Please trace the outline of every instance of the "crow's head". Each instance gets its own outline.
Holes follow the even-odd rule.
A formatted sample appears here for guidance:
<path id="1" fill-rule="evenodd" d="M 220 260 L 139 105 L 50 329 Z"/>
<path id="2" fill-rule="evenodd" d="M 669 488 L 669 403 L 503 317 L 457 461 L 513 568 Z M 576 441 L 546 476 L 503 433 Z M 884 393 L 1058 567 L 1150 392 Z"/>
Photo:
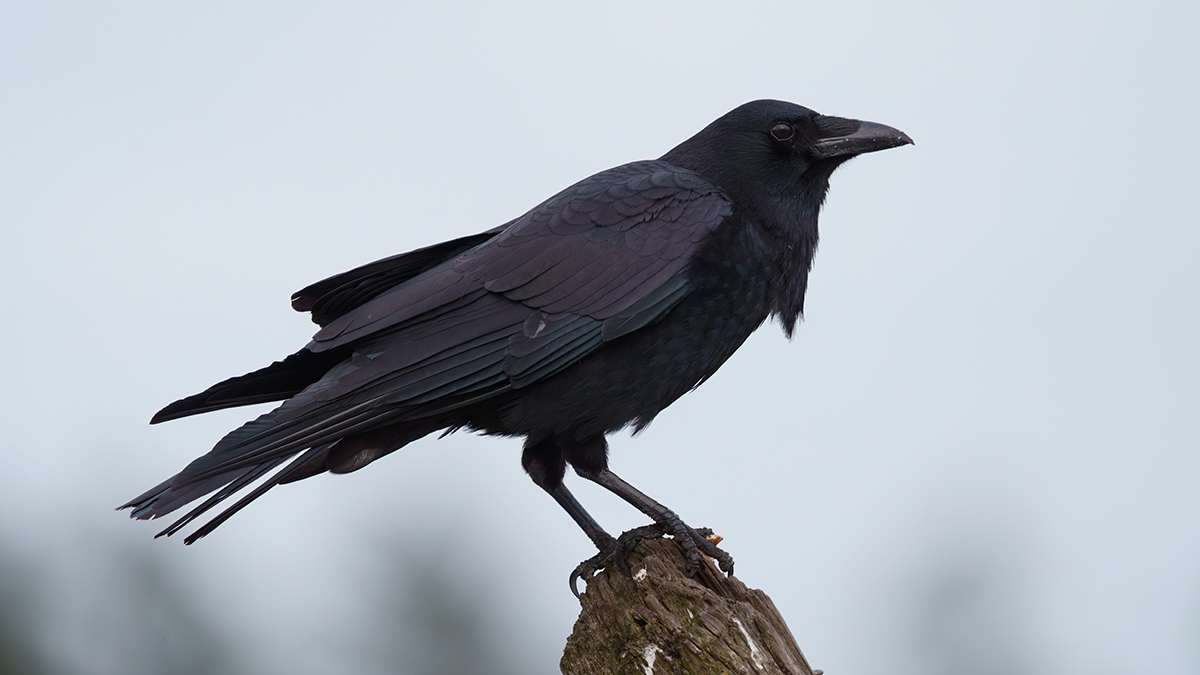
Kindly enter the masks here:
<path id="1" fill-rule="evenodd" d="M 699 172 L 727 191 L 736 203 L 750 207 L 760 200 L 804 201 L 816 209 L 823 200 L 830 174 L 841 164 L 857 155 L 913 143 L 907 135 L 896 129 L 876 123 L 822 115 L 798 105 L 774 100 L 759 100 L 742 105 L 718 119 L 697 134 L 663 156 L 663 160 Z"/>
<path id="2" fill-rule="evenodd" d="M 735 209 L 773 234 L 778 263 L 789 271 L 772 286 L 771 310 L 790 337 L 803 310 L 807 278 L 818 239 L 818 213 L 828 188 L 830 175 L 841 164 L 857 155 L 913 143 L 909 137 L 899 130 L 876 123 L 821 115 L 804 107 L 778 100 L 752 101 L 733 110 L 663 156 L 662 160 L 697 172 L 718 185 L 733 201 Z"/>

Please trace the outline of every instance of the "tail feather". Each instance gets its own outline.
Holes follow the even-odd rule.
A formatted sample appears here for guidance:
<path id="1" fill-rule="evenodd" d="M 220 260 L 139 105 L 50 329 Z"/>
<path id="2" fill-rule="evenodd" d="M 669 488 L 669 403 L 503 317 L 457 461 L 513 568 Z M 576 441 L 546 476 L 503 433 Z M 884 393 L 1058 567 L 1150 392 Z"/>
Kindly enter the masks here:
<path id="1" fill-rule="evenodd" d="M 210 520 L 197 530 L 183 540 L 185 545 L 189 545 L 210 533 L 243 508 L 264 494 L 270 489 L 284 481 L 294 472 L 304 467 L 306 463 L 319 454 L 327 451 L 328 446 L 312 448 L 296 457 L 290 464 L 232 505 Z"/>
<path id="2" fill-rule="evenodd" d="M 382 424 L 401 413 L 396 410 L 380 410 L 369 402 L 332 414 L 314 414 L 284 423 L 275 422 L 274 411 L 246 424 L 223 438 L 210 453 L 196 459 L 177 476 L 183 482 L 201 481 L 249 466 L 254 466 L 283 457 L 287 458 L 306 448 L 321 447 Z"/>
<path id="3" fill-rule="evenodd" d="M 274 461 L 265 463 L 242 473 L 235 479 L 213 494 L 206 500 L 173 523 L 155 537 L 170 536 L 215 506 L 277 467 L 288 458 L 281 458 Z"/>
<path id="4" fill-rule="evenodd" d="M 128 508 L 133 509 L 130 515 L 136 519 L 144 520 L 157 518 L 169 513 L 238 477 L 253 467 L 231 471 L 196 482 L 180 483 L 177 475 L 152 488 L 119 508 L 118 510 Z"/>
<path id="5" fill-rule="evenodd" d="M 231 506 L 227 507 L 184 540 L 188 545 L 206 535 L 230 517 L 276 485 L 297 481 L 332 469 L 340 473 L 352 471 L 425 435 L 451 424 L 452 420 L 426 418 L 376 427 L 384 418 L 397 413 L 359 410 L 350 413 L 331 428 L 289 428 L 276 422 L 272 411 L 232 432 L 208 454 L 193 461 L 179 473 L 120 507 L 132 509 L 131 517 L 138 519 L 157 519 L 207 495 L 206 499 L 155 536 L 171 536 L 266 475 L 267 479 Z"/>
<path id="6" fill-rule="evenodd" d="M 185 540 L 185 544 L 190 544 L 208 534 L 230 517 L 276 485 L 296 479 L 295 474 L 313 464 L 319 464 L 332 445 L 326 444 L 311 448 L 304 452 L 275 458 L 259 464 L 241 468 L 196 481 L 188 481 L 181 473 L 155 487 L 118 509 L 133 508 L 131 516 L 138 519 L 156 519 L 170 513 L 210 492 L 211 496 L 157 534 L 155 538 L 173 535 L 210 510 L 277 468 L 289 459 L 293 461 L 235 503 L 222 511 Z"/>

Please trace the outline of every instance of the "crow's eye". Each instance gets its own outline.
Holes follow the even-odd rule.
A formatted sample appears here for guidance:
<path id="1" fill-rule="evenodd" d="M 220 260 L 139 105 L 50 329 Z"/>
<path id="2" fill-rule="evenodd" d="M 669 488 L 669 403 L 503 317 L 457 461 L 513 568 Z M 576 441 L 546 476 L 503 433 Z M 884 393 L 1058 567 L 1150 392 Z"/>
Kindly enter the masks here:
<path id="1" fill-rule="evenodd" d="M 793 126 L 785 123 L 778 123 L 772 127 L 770 133 L 773 138 L 778 141 L 785 141 L 790 140 L 794 134 Z"/>

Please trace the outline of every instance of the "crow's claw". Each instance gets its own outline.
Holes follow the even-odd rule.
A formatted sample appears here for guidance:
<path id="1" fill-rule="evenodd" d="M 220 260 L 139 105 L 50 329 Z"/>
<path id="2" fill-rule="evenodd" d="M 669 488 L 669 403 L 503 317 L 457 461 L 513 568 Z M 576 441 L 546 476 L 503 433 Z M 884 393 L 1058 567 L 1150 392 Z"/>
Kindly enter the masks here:
<path id="1" fill-rule="evenodd" d="M 733 573 L 734 561 L 730 555 L 716 546 L 714 542 L 709 539 L 713 534 L 712 529 L 702 528 L 693 529 L 680 521 L 676 521 L 672 526 L 672 536 L 683 549 L 688 562 L 686 569 L 686 573 L 689 578 L 694 578 L 699 571 L 701 554 L 714 559 L 722 571 L 729 575 Z M 715 541 L 719 542 L 721 538 L 717 537 Z"/>
<path id="2" fill-rule="evenodd" d="M 701 553 L 715 560 L 722 571 L 731 576 L 733 575 L 734 562 L 731 556 L 715 545 L 721 541 L 721 537 L 715 535 L 710 528 L 697 528 L 692 532 L 697 535 L 694 539 Z"/>
<path id="3" fill-rule="evenodd" d="M 618 547 L 618 541 L 606 533 L 600 532 L 593 540 L 598 549 L 598 554 L 580 563 L 572 572 L 569 577 L 569 585 L 576 598 L 580 599 L 580 593 L 577 588 L 577 581 L 581 578 L 587 581 L 596 573 L 606 567 L 608 561 L 614 554 Z"/>
<path id="4" fill-rule="evenodd" d="M 628 576 L 632 576 L 632 572 L 629 568 L 624 558 L 624 551 L 633 549 L 641 542 L 645 540 L 660 537 L 666 533 L 666 527 L 656 523 L 650 525 L 634 528 L 623 533 L 618 537 L 615 550 L 615 560 L 618 568 Z"/>
<path id="5" fill-rule="evenodd" d="M 569 580 L 569 584 L 572 592 L 578 600 L 581 595 L 577 587 L 577 581 L 582 578 L 586 582 L 597 572 L 605 567 L 605 560 L 612 555 L 612 550 L 605 552 L 601 552 L 594 556 L 580 563 L 570 575 Z"/>

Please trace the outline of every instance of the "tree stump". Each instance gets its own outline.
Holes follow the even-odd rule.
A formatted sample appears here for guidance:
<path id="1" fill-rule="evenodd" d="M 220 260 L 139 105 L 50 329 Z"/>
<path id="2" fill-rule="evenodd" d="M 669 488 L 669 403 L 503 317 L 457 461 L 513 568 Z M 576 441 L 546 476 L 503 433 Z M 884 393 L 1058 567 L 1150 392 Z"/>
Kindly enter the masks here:
<path id="1" fill-rule="evenodd" d="M 683 575 L 686 563 L 680 548 L 670 539 L 658 538 L 642 542 L 626 556 L 632 578 L 612 565 L 588 581 L 581 600 L 582 610 L 559 663 L 564 675 L 647 675 L 752 673 L 766 675 L 820 675 L 821 671 L 812 671 L 777 609 L 765 592 L 749 589 L 735 577 L 726 578 L 711 561 L 705 559 L 695 580 Z"/>

